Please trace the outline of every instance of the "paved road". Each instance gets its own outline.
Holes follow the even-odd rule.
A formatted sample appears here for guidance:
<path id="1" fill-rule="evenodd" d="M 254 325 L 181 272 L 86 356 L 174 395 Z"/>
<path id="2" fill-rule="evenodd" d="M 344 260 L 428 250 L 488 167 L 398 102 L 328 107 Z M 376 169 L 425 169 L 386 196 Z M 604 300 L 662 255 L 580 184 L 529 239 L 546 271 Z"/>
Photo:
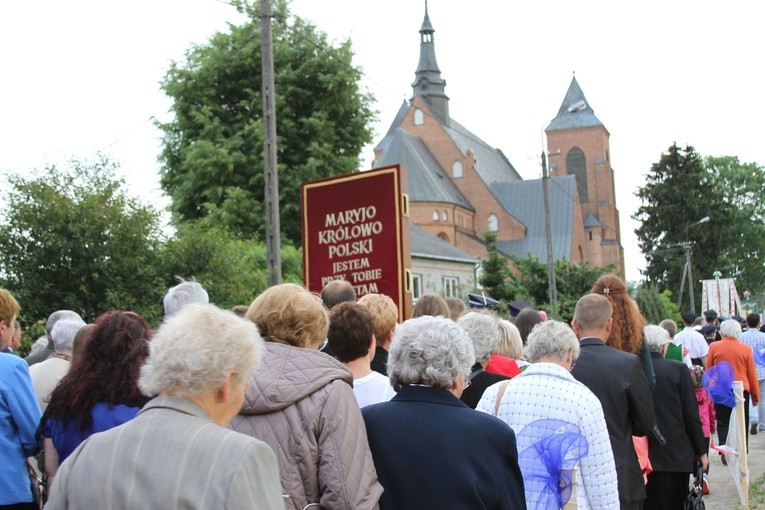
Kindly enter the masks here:
<path id="1" fill-rule="evenodd" d="M 732 510 L 739 501 L 739 497 L 728 467 L 723 466 L 717 453 L 712 453 L 710 457 L 710 471 L 709 475 L 710 487 L 710 494 L 704 497 L 707 510 Z M 756 435 L 750 437 L 749 454 L 748 459 L 750 476 L 749 477 L 750 482 L 757 480 L 765 473 L 765 432 L 761 432 Z M 751 505 L 751 509 L 763 509 L 763 505 L 757 506 Z"/>

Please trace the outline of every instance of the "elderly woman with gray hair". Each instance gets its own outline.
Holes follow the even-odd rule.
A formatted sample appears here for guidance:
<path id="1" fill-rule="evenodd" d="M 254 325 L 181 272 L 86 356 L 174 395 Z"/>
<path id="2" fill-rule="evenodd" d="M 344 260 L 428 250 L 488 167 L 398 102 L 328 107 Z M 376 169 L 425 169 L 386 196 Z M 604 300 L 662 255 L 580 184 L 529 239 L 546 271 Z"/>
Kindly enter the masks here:
<path id="1" fill-rule="evenodd" d="M 578 509 L 620 508 L 614 458 L 602 407 L 598 398 L 583 384 L 574 379 L 570 372 L 579 354 L 579 341 L 570 326 L 556 321 L 546 321 L 536 325 L 528 336 L 524 354 L 531 364 L 524 372 L 509 381 L 495 384 L 487 389 L 477 407 L 478 411 L 495 415 L 507 423 L 517 434 L 521 470 L 526 481 L 525 494 L 528 508 L 548 508 L 548 501 L 554 506 L 564 497 L 560 494 L 551 494 L 546 485 L 534 482 L 539 479 L 536 467 L 543 465 L 535 454 L 540 439 L 552 437 L 547 430 L 560 432 L 565 429 L 572 444 L 578 444 L 577 452 L 565 452 L 563 458 L 573 459 L 568 466 L 554 463 L 554 459 L 547 459 L 553 464 L 553 471 L 577 468 L 576 493 Z M 551 486 L 561 486 L 557 479 Z"/>
<path id="2" fill-rule="evenodd" d="M 475 353 L 475 361 L 468 376 L 466 387 L 460 398 L 465 404 L 474 409 L 486 389 L 493 384 L 508 379 L 508 376 L 500 373 L 493 373 L 486 370 L 491 358 L 491 355 L 497 351 L 500 335 L 500 328 L 498 319 L 490 312 L 468 312 L 460 317 L 457 323 L 467 334 L 473 345 Z"/>
<path id="3" fill-rule="evenodd" d="M 425 316 L 408 320 L 396 328 L 389 355 L 387 369 L 391 384 L 398 392 L 391 401 L 362 408 L 370 446 L 380 482 L 385 490 L 380 501 L 380 508 L 402 510 L 426 508 L 471 509 L 480 508 L 505 509 L 524 509 L 523 481 L 518 465 L 515 437 L 512 430 L 496 418 L 472 411 L 458 399 L 468 381 L 475 356 L 473 344 L 464 331 L 451 320 L 441 317 Z"/>
<path id="4" fill-rule="evenodd" d="M 166 320 L 153 337 L 148 358 L 141 368 L 139 386 L 146 395 L 159 395 L 144 406 L 135 418 L 121 426 L 91 436 L 63 463 L 56 476 L 46 508 L 57 510 L 66 508 L 243 509 L 284 509 L 276 456 L 264 442 L 224 428 L 240 408 L 248 382 L 262 355 L 262 341 L 254 324 L 233 314 L 210 305 L 189 304 Z"/>
<path id="5" fill-rule="evenodd" d="M 686 365 L 681 362 L 664 358 L 670 340 L 669 333 L 661 326 L 649 325 L 644 328 L 645 341 L 650 351 L 656 379 L 656 384 L 652 391 L 656 416 L 656 423 L 667 441 L 663 447 L 649 449 L 649 456 L 653 470 L 648 476 L 646 487 L 647 497 L 644 508 L 658 509 L 682 509 L 688 492 L 689 474 L 695 471 L 696 463 L 700 462 L 705 469 L 708 465 L 707 446 L 703 435 L 693 381 Z"/>

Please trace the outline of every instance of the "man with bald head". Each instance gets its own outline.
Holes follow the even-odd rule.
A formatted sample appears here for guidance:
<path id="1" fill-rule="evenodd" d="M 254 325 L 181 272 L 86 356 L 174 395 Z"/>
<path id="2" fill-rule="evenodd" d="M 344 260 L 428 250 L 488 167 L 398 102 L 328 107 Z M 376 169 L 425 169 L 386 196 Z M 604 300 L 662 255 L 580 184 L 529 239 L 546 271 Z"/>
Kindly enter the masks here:
<path id="1" fill-rule="evenodd" d="M 329 281 L 322 289 L 320 295 L 322 301 L 325 307 L 330 311 L 337 304 L 345 302 L 354 302 L 357 298 L 354 288 L 348 281 L 340 279 Z"/>
<path id="2" fill-rule="evenodd" d="M 584 295 L 577 303 L 572 325 L 580 340 L 580 354 L 572 371 L 572 376 L 590 389 L 598 398 L 602 404 L 616 465 L 620 505 L 621 509 L 642 509 L 646 494 L 642 473 L 633 444 L 632 436 L 646 436 L 656 423 L 651 392 L 638 356 L 605 345 L 613 326 L 612 307 L 608 299 L 598 294 Z"/>

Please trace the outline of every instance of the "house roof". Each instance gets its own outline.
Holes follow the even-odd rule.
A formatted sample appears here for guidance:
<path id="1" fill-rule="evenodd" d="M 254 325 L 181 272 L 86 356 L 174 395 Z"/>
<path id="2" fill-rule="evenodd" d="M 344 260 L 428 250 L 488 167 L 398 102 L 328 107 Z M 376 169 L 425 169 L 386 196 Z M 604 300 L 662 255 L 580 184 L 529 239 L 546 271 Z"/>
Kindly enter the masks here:
<path id="1" fill-rule="evenodd" d="M 507 254 L 514 254 L 522 258 L 532 255 L 543 261 L 547 259 L 547 249 L 542 179 L 510 182 L 498 185 L 498 192 L 502 196 L 504 207 L 527 227 L 526 236 L 521 240 L 497 241 L 498 249 Z M 572 226 L 574 222 L 575 196 L 575 175 L 550 177 L 549 185 L 550 201 L 550 210 L 554 259 L 571 258 Z"/>
<path id="2" fill-rule="evenodd" d="M 587 101 L 575 77 L 574 76 L 557 115 L 550 123 L 544 131 L 549 132 L 559 130 L 595 126 L 604 126 L 601 122 L 595 115 L 593 110 Z"/>
<path id="3" fill-rule="evenodd" d="M 397 127 L 387 137 L 386 148 L 379 160 L 374 163 L 376 168 L 398 164 L 404 165 L 408 168 L 409 190 L 409 197 L 411 202 L 439 202 L 457 205 L 472 211 L 475 209 L 444 172 L 427 147 L 420 139 Z"/>
<path id="4" fill-rule="evenodd" d="M 479 259 L 475 258 L 436 236 L 413 224 L 410 224 L 410 247 L 412 257 L 418 257 L 475 264 L 479 262 Z"/>

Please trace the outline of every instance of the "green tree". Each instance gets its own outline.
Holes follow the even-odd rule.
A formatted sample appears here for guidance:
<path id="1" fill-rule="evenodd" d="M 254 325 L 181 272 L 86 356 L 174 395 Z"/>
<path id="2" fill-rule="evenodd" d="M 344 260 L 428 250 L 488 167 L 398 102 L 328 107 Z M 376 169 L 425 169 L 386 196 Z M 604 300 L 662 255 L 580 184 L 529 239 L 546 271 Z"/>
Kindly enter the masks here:
<path id="1" fill-rule="evenodd" d="M 46 317 L 55 309 L 71 309 L 79 312 L 88 321 L 110 308 L 132 310 L 145 316 L 151 321 L 159 317 L 158 300 L 162 293 L 161 281 L 156 270 L 157 255 L 160 243 L 159 214 L 152 208 L 127 195 L 123 180 L 117 176 L 119 166 L 101 154 L 95 161 L 73 161 L 65 168 L 50 166 L 30 177 L 10 174 L 7 201 L 0 223 L 0 236 L 4 241 L 0 266 L 1 285 L 12 291 L 21 305 L 25 325 Z"/>
<path id="2" fill-rule="evenodd" d="M 714 187 L 722 190 L 722 199 L 709 214 L 712 218 L 720 208 L 725 211 L 728 222 L 724 231 L 720 233 L 724 241 L 717 244 L 719 258 L 716 268 L 725 276 L 735 276 L 740 289 L 756 289 L 758 295 L 765 291 L 765 271 L 763 265 L 763 256 L 765 256 L 765 201 L 762 194 L 765 189 L 765 168 L 755 163 L 741 163 L 737 157 L 705 157 L 705 166 L 710 174 Z"/>
<path id="3" fill-rule="evenodd" d="M 601 275 L 613 272 L 614 267 L 591 267 L 588 263 L 572 264 L 568 259 L 561 259 L 555 262 L 558 309 L 559 319 L 568 322 L 573 318 L 575 305 L 580 297 L 588 293 L 595 282 Z M 525 258 L 512 257 L 513 268 L 508 284 L 511 291 L 511 300 L 523 300 L 529 302 L 539 309 L 551 312 L 549 300 L 548 272 L 547 265 L 535 257 L 529 256 Z"/>
<path id="4" fill-rule="evenodd" d="M 682 149 L 674 143 L 652 167 L 646 178 L 646 184 L 635 193 L 642 203 L 632 218 L 641 223 L 636 232 L 639 246 L 647 261 L 645 274 L 648 280 L 661 288 L 679 292 L 685 261 L 683 245 L 687 236 L 693 250 L 692 265 L 694 278 L 702 278 L 716 269 L 720 234 L 727 222 L 730 213 L 717 207 L 722 201 L 722 191 L 715 183 L 710 173 L 705 169 L 702 159 L 692 146 Z M 694 223 L 707 216 L 711 217 L 707 224 L 689 227 Z M 698 305 L 701 292 L 696 293 Z"/>
<path id="5" fill-rule="evenodd" d="M 664 319 L 669 318 L 667 312 L 664 307 L 664 303 L 661 298 L 660 293 L 656 285 L 648 283 L 643 283 L 636 288 L 635 300 L 641 312 L 648 322 L 650 324 L 658 325 Z"/>
<path id="6" fill-rule="evenodd" d="M 714 271 L 718 270 L 726 277 L 736 277 L 740 288 L 756 289 L 758 294 L 765 290 L 765 273 L 761 259 L 765 251 L 765 204 L 759 195 L 765 187 L 765 169 L 754 163 L 742 163 L 735 157 L 708 157 L 704 159 L 690 146 L 682 150 L 674 143 L 652 168 L 646 179 L 646 185 L 640 188 L 636 194 L 641 200 L 641 204 L 633 218 L 642 224 L 636 231 L 641 249 L 647 260 L 646 277 L 659 288 L 679 292 L 685 261 L 684 244 L 687 240 L 692 253 L 692 269 L 694 280 L 711 278 Z M 701 289 L 695 286 L 696 307 L 700 307 Z M 690 226 L 708 215 L 710 222 L 700 225 Z M 680 308 L 687 308 L 688 299 L 684 297 Z"/>
<path id="7" fill-rule="evenodd" d="M 188 222 L 180 227 L 175 236 L 167 241 L 162 256 L 162 273 L 165 278 L 165 289 L 176 284 L 175 276 L 186 277 L 194 277 L 208 292 L 211 301 L 221 308 L 230 308 L 236 305 L 249 305 L 257 295 L 267 288 L 265 245 L 251 238 L 247 239 L 228 232 L 225 228 L 209 224 L 208 218 L 204 218 L 193 222 Z M 300 251 L 291 246 L 283 247 L 281 254 L 283 278 L 287 282 L 302 284 L 302 259 Z"/>
<path id="8" fill-rule="evenodd" d="M 162 155 L 161 186 L 171 196 L 174 219 L 179 222 L 210 215 L 217 224 L 248 237 L 264 234 L 264 180 L 260 48 L 260 19 L 255 17 L 241 26 L 230 26 L 230 33 L 218 33 L 206 44 L 193 47 L 187 52 L 185 62 L 172 64 L 162 83 L 163 90 L 173 101 L 173 121 L 158 124 L 164 134 Z M 351 65 L 352 53 L 350 40 L 335 46 L 314 26 L 297 17 L 289 17 L 285 2 L 277 2 L 273 30 L 279 185 L 282 238 L 299 247 L 301 238 L 300 185 L 305 181 L 356 171 L 360 164 L 359 153 L 372 136 L 369 124 L 375 114 L 370 108 L 373 97 L 360 89 L 358 83 L 359 71 Z M 254 11 L 244 3 L 244 12 Z"/>
<path id="9" fill-rule="evenodd" d="M 496 239 L 496 234 L 492 232 L 487 232 L 484 236 L 487 251 L 487 255 L 481 262 L 482 272 L 479 279 L 480 284 L 488 295 L 495 299 L 506 302 L 512 297 L 511 290 L 506 283 L 510 274 L 508 266 L 510 260 L 497 248 Z"/>

